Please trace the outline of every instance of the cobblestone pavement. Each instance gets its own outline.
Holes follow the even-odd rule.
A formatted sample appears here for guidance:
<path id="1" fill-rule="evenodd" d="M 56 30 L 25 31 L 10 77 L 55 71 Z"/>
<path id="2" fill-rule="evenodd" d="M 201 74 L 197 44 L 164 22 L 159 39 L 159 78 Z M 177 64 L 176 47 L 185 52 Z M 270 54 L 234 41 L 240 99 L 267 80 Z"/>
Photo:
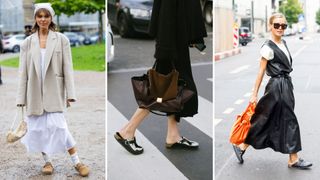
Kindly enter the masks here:
<path id="1" fill-rule="evenodd" d="M 91 173 L 87 179 L 105 179 L 105 72 L 91 72 L 75 72 L 75 82 L 78 101 L 72 104 L 70 109 L 65 113 L 69 129 L 76 141 L 79 156 L 81 161 L 90 167 Z M 4 84 L 0 86 L 0 163 L 0 175 L 1 179 L 78 179 L 83 179 L 77 173 L 73 167 L 70 159 L 67 153 L 54 156 L 53 163 L 55 170 L 53 175 L 44 177 L 41 173 L 41 169 L 44 164 L 41 154 L 31 154 L 27 153 L 25 147 L 19 142 L 12 144 L 6 143 L 5 135 L 10 127 L 15 115 L 16 109 L 15 102 L 17 83 L 17 68 L 12 68 L 2 67 L 2 72 Z"/>

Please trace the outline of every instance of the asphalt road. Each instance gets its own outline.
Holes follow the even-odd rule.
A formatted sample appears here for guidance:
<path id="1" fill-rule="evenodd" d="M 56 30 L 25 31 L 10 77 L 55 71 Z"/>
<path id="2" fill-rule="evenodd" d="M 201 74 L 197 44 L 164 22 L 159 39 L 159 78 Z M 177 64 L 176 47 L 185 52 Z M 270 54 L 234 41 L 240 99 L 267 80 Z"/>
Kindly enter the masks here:
<path id="1" fill-rule="evenodd" d="M 213 180 L 213 146 L 212 141 L 213 137 L 212 128 L 213 117 L 212 70 L 212 37 L 206 39 L 207 48 L 205 52 L 201 54 L 197 50 L 191 49 L 191 58 L 194 76 L 198 90 L 199 96 L 199 113 L 192 118 L 182 119 L 179 125 L 181 134 L 200 143 L 200 149 L 191 151 L 185 150 L 169 150 L 164 147 L 167 127 L 167 121 L 165 117 L 157 116 L 152 114 L 146 118 L 138 130 L 136 136 L 138 143 L 142 145 L 145 151 L 142 155 L 134 156 L 130 154 L 114 140 L 113 134 L 123 126 L 135 111 L 137 107 L 131 87 L 130 77 L 144 73 L 151 67 L 154 61 L 153 55 L 154 51 L 154 41 L 149 39 L 128 39 L 116 38 L 115 43 L 115 60 L 109 63 L 108 75 L 108 89 L 107 116 L 108 120 L 107 127 L 107 137 L 108 179 L 116 180 L 127 179 L 153 179 L 157 180 L 170 179 L 182 179 Z"/>
<path id="2" fill-rule="evenodd" d="M 245 161 L 243 165 L 238 164 L 229 140 L 229 135 L 231 127 L 235 119 L 236 115 L 241 113 L 247 105 L 254 85 L 259 66 L 259 50 L 264 41 L 263 39 L 258 39 L 242 48 L 242 53 L 238 55 L 219 61 L 215 63 L 215 117 L 214 121 L 215 133 L 215 180 L 232 180 L 236 179 L 241 180 L 268 180 L 272 179 L 285 180 L 311 180 L 320 178 L 320 165 L 319 152 L 320 145 L 317 141 L 320 133 L 319 127 L 320 123 L 317 116 L 320 96 L 320 63 L 319 59 L 320 37 L 318 34 L 311 34 L 303 40 L 299 40 L 298 36 L 289 37 L 285 37 L 291 53 L 293 57 L 293 71 L 291 74 L 294 86 L 294 90 L 296 101 L 295 112 L 299 121 L 302 141 L 302 150 L 298 155 L 314 164 L 311 170 L 304 171 L 287 168 L 288 155 L 274 152 L 272 149 L 254 150 L 251 146 L 243 157 Z M 260 98 L 264 91 L 265 85 L 268 79 L 266 75 L 263 84 L 260 88 Z"/>

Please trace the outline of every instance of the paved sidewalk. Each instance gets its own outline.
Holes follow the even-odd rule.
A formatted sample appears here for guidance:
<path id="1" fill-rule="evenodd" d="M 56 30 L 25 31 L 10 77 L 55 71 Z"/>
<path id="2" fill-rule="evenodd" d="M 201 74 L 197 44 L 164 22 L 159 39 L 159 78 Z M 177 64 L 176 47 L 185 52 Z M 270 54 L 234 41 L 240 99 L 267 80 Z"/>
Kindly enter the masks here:
<path id="1" fill-rule="evenodd" d="M 65 113 L 68 123 L 69 130 L 77 142 L 78 153 L 81 160 L 90 167 L 91 173 L 87 179 L 105 179 L 105 72 L 75 72 L 75 82 L 78 101 L 72 104 L 67 113 Z M 73 167 L 69 155 L 65 154 L 59 155 L 53 157 L 53 164 L 55 168 L 54 174 L 50 176 L 45 176 L 41 175 L 41 168 L 44 164 L 41 154 L 28 154 L 24 146 L 19 142 L 12 144 L 7 144 L 5 138 L 7 131 L 11 125 L 16 111 L 15 101 L 17 85 L 17 68 L 12 68 L 2 67 L 3 80 L 4 84 L 0 86 L 0 145 L 0 179 L 81 179 Z"/>

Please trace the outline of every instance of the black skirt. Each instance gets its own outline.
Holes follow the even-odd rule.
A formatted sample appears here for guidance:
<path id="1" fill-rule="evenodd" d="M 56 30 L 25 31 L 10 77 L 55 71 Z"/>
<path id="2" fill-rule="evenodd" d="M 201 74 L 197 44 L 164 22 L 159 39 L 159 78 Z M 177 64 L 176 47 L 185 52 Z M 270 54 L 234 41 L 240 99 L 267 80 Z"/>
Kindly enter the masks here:
<path id="1" fill-rule="evenodd" d="M 251 126 L 247 137 L 245 143 L 246 143 L 252 146 L 256 149 L 263 149 L 269 147 L 275 151 L 280 152 L 285 154 L 289 154 L 296 153 L 301 150 L 301 143 L 299 125 L 297 119 L 295 115 L 294 110 L 295 101 L 293 91 L 293 87 L 290 76 L 279 75 L 281 76 L 274 77 L 270 79 L 266 87 L 264 95 L 259 101 L 256 107 L 255 113 L 251 119 Z"/>

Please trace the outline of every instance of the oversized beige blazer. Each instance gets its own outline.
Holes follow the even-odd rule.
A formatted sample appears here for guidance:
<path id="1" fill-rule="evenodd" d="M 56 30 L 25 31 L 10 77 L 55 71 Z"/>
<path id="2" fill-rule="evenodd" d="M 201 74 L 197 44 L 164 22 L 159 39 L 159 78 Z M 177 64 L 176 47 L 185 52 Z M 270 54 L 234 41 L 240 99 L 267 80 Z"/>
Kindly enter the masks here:
<path id="1" fill-rule="evenodd" d="M 66 36 L 58 32 L 49 31 L 46 44 L 45 63 L 44 67 L 45 67 L 43 79 L 43 83 L 41 83 L 41 69 L 40 65 L 41 57 L 38 33 L 35 33 L 26 38 L 20 46 L 19 82 L 18 89 L 18 93 L 16 101 L 17 104 L 22 104 L 26 105 L 27 115 L 41 115 L 44 111 L 49 112 L 63 112 L 66 107 L 66 99 L 76 99 L 74 89 L 74 84 L 73 69 L 70 45 L 69 41 Z"/>

